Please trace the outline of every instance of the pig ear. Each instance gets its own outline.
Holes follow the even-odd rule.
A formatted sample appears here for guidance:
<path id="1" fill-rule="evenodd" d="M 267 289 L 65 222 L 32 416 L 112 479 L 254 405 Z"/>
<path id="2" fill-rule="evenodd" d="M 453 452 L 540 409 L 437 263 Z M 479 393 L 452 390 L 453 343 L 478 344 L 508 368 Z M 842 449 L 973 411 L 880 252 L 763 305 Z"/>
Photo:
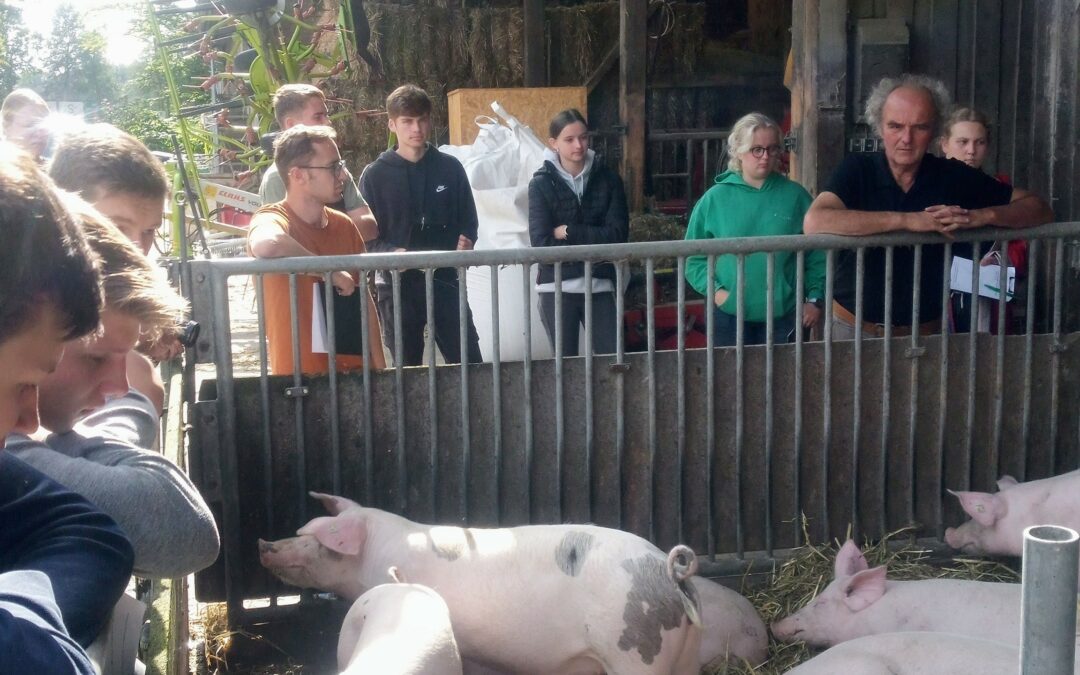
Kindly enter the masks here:
<path id="1" fill-rule="evenodd" d="M 851 576 L 861 571 L 868 569 L 869 566 L 863 554 L 854 541 L 849 539 L 845 543 L 841 548 L 836 557 L 834 564 L 834 577 L 838 578 Z"/>
<path id="2" fill-rule="evenodd" d="M 885 565 L 861 571 L 850 578 L 844 586 L 844 603 L 854 612 L 861 611 L 881 598 L 885 592 L 886 584 L 886 570 Z"/>
<path id="3" fill-rule="evenodd" d="M 366 521 L 362 518 L 342 516 L 316 518 L 297 531 L 298 535 L 313 535 L 321 545 L 335 552 L 346 555 L 358 555 L 362 549 L 367 535 Z"/>
<path id="4" fill-rule="evenodd" d="M 958 498 L 963 509 L 971 518 L 984 527 L 991 527 L 1002 517 L 1006 514 L 1007 508 L 1004 500 L 996 495 L 980 492 L 949 491 Z"/>
<path id="5" fill-rule="evenodd" d="M 1018 481 L 1010 475 L 1003 475 L 997 482 L 998 491 L 1004 491 L 1019 485 Z"/>
<path id="6" fill-rule="evenodd" d="M 359 506 L 357 503 L 342 497 L 311 491 L 309 495 L 320 501 L 327 512 L 332 515 L 336 515 L 349 508 L 355 506 Z"/>

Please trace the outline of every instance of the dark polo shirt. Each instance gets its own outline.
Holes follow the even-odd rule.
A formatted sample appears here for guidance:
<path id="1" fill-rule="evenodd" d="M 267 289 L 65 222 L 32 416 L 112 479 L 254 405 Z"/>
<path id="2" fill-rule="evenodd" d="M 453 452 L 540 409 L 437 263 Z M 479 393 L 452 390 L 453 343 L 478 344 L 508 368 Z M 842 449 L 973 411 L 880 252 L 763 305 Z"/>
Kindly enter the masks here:
<path id="1" fill-rule="evenodd" d="M 905 194 L 892 176 L 884 153 L 862 154 L 848 154 L 834 173 L 825 189 L 837 195 L 849 210 L 874 211 L 919 212 L 930 206 L 942 204 L 974 209 L 1007 204 L 1011 200 L 1012 188 L 957 160 L 948 160 L 927 154 L 922 161 L 912 187 Z M 942 310 L 941 299 L 945 260 L 943 243 L 922 246 L 919 321 L 924 322 L 940 318 Z M 915 254 L 913 246 L 899 246 L 894 249 L 892 285 L 892 324 L 911 326 Z M 886 248 L 866 248 L 863 304 L 863 320 L 874 323 L 884 323 Z M 834 291 L 835 299 L 854 314 L 856 290 L 856 250 L 838 251 Z"/>

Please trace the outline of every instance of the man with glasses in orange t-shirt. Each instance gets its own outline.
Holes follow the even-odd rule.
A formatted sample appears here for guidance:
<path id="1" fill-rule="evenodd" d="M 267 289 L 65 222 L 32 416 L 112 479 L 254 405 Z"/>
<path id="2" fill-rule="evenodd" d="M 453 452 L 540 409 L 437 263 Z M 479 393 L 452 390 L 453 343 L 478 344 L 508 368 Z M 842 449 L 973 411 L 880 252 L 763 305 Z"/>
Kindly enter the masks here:
<path id="1" fill-rule="evenodd" d="M 283 132 L 275 142 L 275 165 L 286 186 L 285 200 L 262 207 L 253 217 L 248 234 L 248 248 L 251 255 L 260 258 L 346 255 L 366 252 L 365 242 L 349 216 L 326 206 L 341 200 L 346 173 L 336 143 L 336 135 L 330 127 L 298 125 Z M 274 374 L 294 373 L 291 303 L 288 274 L 268 274 L 264 281 L 266 329 L 269 346 L 270 371 Z M 328 354 L 312 352 L 312 313 L 316 276 L 300 275 L 297 284 L 298 325 L 300 342 L 300 369 L 304 374 L 329 372 Z M 357 292 L 365 293 L 368 312 L 370 366 L 377 369 L 386 368 L 379 325 L 373 301 L 355 271 L 340 270 L 332 273 L 331 281 L 338 295 L 347 296 Z M 362 356 L 339 354 L 335 364 L 340 371 L 364 367 Z"/>

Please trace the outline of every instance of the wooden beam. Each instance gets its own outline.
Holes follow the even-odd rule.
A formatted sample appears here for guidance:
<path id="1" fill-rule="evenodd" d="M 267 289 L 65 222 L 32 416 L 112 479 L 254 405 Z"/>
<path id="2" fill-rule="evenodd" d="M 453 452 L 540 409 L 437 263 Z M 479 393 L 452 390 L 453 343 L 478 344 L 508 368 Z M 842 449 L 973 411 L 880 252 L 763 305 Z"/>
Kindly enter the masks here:
<path id="1" fill-rule="evenodd" d="M 641 211 L 643 207 L 646 125 L 646 57 L 648 0 L 620 0 L 620 67 L 619 100 L 620 119 L 626 128 L 622 161 L 623 174 L 630 211 Z"/>
<path id="2" fill-rule="evenodd" d="M 590 94 L 595 89 L 611 69 L 618 59 L 619 51 L 619 45 L 613 45 L 587 80 L 584 85 Z"/>
<path id="3" fill-rule="evenodd" d="M 794 80 L 792 90 L 792 121 L 797 141 L 797 148 L 792 161 L 793 178 L 814 194 L 819 191 L 842 159 L 845 151 L 845 119 L 847 104 L 847 37 L 846 22 L 848 7 L 847 0 L 806 0 L 794 4 L 793 21 Z"/>
<path id="4" fill-rule="evenodd" d="M 524 86 L 529 87 L 547 86 L 545 50 L 545 20 L 543 0 L 523 0 L 524 27 L 523 31 L 524 43 Z"/>

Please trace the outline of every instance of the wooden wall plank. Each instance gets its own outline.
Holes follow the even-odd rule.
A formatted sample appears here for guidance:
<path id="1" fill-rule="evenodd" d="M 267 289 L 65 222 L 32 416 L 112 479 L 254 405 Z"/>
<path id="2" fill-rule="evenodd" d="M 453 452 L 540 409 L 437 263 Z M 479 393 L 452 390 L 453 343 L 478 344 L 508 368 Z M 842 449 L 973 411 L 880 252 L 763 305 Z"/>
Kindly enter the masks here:
<path id="1" fill-rule="evenodd" d="M 642 210 L 643 202 L 646 153 L 646 118 L 647 0 L 620 0 L 620 117 L 626 128 L 622 166 L 629 207 L 632 212 Z"/>

